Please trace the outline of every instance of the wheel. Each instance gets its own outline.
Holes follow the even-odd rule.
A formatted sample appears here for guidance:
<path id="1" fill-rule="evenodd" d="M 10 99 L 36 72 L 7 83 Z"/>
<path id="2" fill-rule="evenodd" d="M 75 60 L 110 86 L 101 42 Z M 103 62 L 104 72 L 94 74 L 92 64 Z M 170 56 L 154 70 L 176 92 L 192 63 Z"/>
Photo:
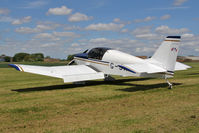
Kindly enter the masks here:
<path id="1" fill-rule="evenodd" d="M 170 84 L 168 89 L 172 89 L 172 84 Z"/>

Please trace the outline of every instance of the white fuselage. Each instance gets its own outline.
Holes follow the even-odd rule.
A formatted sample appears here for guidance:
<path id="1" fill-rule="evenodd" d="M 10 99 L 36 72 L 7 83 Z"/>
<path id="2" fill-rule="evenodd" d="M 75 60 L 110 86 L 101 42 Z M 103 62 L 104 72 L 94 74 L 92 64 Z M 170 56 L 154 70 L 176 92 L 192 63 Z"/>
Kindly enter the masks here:
<path id="1" fill-rule="evenodd" d="M 157 73 L 153 74 L 143 73 L 139 73 L 135 71 L 132 69 L 122 67 L 122 65 L 127 64 L 136 64 L 145 62 L 149 62 L 149 60 L 147 59 L 142 59 L 132 55 L 116 50 L 114 50 L 110 49 L 105 52 L 101 60 L 97 59 L 81 57 L 76 57 L 75 55 L 74 59 L 75 63 L 79 65 L 85 65 L 89 66 L 95 70 L 101 72 L 102 72 L 107 75 L 112 75 L 127 76 L 146 77 L 154 77 L 165 78 L 165 73 Z M 173 77 L 168 75 L 167 75 L 167 77 Z"/>
<path id="2" fill-rule="evenodd" d="M 134 56 L 124 53 L 120 51 L 114 50 L 108 50 L 104 55 L 102 58 L 102 60 L 100 60 L 88 58 L 75 57 L 75 62 L 79 65 L 85 65 L 89 66 L 98 71 L 100 71 L 108 75 L 113 75 L 130 76 L 140 76 L 140 74 L 135 72 L 131 72 L 124 69 L 120 67 L 119 66 L 123 64 L 132 64 L 137 63 L 145 61 L 144 60 Z"/>

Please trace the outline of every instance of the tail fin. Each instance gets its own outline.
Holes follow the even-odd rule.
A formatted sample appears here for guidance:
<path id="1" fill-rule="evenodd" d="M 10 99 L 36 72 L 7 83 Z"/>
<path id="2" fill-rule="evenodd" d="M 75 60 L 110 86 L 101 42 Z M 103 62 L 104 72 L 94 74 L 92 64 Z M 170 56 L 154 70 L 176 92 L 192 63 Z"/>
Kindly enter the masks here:
<path id="1" fill-rule="evenodd" d="M 168 36 L 164 41 L 159 47 L 152 57 L 152 59 L 153 59 L 157 61 L 162 64 L 163 67 L 169 72 L 173 73 L 175 69 L 175 66 L 178 52 L 179 48 L 179 44 L 181 37 L 179 36 Z"/>

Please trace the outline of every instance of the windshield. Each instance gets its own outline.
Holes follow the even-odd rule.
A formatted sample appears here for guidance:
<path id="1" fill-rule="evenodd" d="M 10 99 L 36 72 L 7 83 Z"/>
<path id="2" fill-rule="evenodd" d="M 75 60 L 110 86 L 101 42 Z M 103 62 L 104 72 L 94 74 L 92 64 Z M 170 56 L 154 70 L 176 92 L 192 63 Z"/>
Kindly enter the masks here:
<path id="1" fill-rule="evenodd" d="M 88 58 L 99 59 L 97 60 L 102 60 L 103 55 L 104 55 L 107 50 L 110 50 L 110 48 L 105 48 L 101 47 L 103 48 L 100 47 L 98 48 L 94 48 L 90 50 L 88 54 Z"/>

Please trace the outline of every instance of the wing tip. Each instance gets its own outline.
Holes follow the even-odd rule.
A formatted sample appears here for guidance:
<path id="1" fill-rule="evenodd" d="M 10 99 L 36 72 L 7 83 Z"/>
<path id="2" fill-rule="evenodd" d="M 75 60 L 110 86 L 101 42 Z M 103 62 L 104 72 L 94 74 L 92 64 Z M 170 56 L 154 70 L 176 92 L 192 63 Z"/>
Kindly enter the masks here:
<path id="1" fill-rule="evenodd" d="M 14 64 L 8 64 L 9 66 L 14 68 L 19 71 L 22 71 L 18 65 Z"/>

